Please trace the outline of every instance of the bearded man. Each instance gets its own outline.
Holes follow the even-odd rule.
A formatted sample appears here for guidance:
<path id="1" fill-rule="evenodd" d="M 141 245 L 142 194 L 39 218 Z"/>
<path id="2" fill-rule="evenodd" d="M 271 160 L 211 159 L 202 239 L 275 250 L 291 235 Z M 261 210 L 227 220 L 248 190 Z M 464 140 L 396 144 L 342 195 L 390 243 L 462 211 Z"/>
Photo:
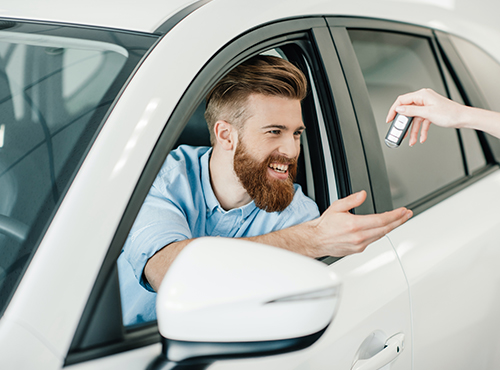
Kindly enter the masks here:
<path id="1" fill-rule="evenodd" d="M 317 205 L 303 193 L 299 185 L 293 183 L 297 169 L 297 161 L 300 151 L 300 137 L 305 128 L 301 112 L 301 101 L 307 94 L 307 82 L 302 72 L 290 63 L 280 58 L 268 56 L 256 56 L 236 67 L 218 82 L 208 95 L 205 116 L 210 131 L 212 147 L 193 147 L 182 145 L 170 153 L 155 180 L 128 237 L 118 261 L 124 324 L 129 325 L 154 320 L 156 292 L 167 270 L 177 255 L 192 239 L 207 236 L 235 237 L 260 242 L 317 258 L 328 255 L 339 256 L 360 252 L 368 245 L 404 222 L 411 216 L 411 212 L 403 208 L 380 215 L 357 216 L 348 212 L 363 203 L 367 193 L 361 192 L 334 203 L 320 216 Z"/>

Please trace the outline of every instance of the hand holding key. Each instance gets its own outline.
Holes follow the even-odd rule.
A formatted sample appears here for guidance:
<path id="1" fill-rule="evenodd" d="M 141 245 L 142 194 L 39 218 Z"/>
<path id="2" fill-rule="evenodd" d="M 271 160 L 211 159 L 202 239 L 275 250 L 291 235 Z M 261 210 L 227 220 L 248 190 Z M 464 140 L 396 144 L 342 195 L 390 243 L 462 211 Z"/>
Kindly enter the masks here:
<path id="1" fill-rule="evenodd" d="M 500 138 L 500 113 L 462 105 L 442 96 L 431 89 L 422 89 L 417 91 L 399 96 L 390 109 L 387 117 L 386 122 L 390 122 L 398 114 L 403 114 L 408 117 L 413 117 L 410 134 L 409 145 L 412 146 L 417 142 L 418 134 L 421 127 L 420 144 L 426 141 L 428 133 L 431 123 L 442 127 L 457 128 L 467 128 L 480 130 Z M 399 138 L 404 138 L 404 132 Z"/>

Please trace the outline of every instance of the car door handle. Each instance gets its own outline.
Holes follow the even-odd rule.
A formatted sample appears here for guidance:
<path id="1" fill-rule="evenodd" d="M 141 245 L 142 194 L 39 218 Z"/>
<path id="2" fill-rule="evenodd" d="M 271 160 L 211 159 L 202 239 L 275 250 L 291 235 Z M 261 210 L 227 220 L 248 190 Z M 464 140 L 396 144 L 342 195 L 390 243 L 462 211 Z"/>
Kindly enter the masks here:
<path id="1" fill-rule="evenodd" d="M 351 370 L 374 370 L 379 369 L 383 367 L 391 362 L 398 357 L 404 348 L 404 333 L 399 333 L 387 339 L 385 343 L 384 348 L 373 356 L 369 358 L 356 361 L 351 368 Z"/>

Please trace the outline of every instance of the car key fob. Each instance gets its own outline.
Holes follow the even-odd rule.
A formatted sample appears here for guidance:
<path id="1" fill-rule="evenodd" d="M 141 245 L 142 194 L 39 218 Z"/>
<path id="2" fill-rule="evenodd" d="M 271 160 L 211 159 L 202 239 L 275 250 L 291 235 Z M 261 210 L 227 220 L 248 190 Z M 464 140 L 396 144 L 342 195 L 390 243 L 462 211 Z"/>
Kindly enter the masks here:
<path id="1" fill-rule="evenodd" d="M 390 127 L 386 135 L 385 140 L 386 145 L 391 148 L 398 148 L 406 134 L 409 127 L 414 117 L 408 117 L 404 115 L 397 114 Z"/>

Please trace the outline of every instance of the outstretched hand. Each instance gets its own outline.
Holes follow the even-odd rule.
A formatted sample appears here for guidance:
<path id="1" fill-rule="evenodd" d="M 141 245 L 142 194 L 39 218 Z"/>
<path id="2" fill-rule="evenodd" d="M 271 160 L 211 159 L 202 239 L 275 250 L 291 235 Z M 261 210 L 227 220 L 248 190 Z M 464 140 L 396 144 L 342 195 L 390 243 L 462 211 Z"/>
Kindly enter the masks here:
<path id="1" fill-rule="evenodd" d="M 342 256 L 362 252 L 371 243 L 379 239 L 408 220 L 412 215 L 412 211 L 405 208 L 399 208 L 392 211 L 379 214 L 365 215 L 354 215 L 348 211 L 359 206 L 366 200 L 366 191 L 361 191 L 344 198 L 336 201 L 318 218 L 315 227 L 316 234 L 320 240 L 317 251 L 318 257 L 323 256 Z"/>

